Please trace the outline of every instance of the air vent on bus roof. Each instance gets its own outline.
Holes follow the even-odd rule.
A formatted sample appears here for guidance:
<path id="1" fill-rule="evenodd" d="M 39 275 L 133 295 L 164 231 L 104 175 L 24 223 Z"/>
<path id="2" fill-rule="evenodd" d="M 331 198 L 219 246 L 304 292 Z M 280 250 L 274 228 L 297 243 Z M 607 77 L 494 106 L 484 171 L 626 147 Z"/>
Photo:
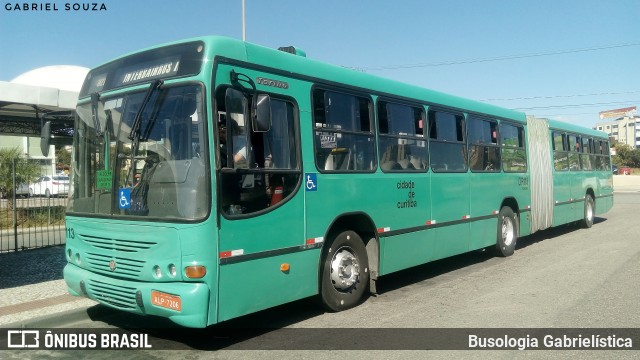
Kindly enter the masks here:
<path id="1" fill-rule="evenodd" d="M 306 52 L 300 49 L 298 49 L 293 46 L 289 46 L 285 47 L 279 47 L 278 50 L 296 55 L 304 57 L 306 57 Z"/>

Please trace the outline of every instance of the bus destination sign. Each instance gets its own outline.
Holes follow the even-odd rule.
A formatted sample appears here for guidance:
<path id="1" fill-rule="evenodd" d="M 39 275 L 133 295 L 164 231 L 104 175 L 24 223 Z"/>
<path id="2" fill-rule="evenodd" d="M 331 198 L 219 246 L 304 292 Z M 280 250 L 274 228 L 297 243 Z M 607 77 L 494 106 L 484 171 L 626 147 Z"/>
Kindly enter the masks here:
<path id="1" fill-rule="evenodd" d="M 157 59 L 143 63 L 130 66 L 119 70 L 116 74 L 114 85 L 116 87 L 147 81 L 160 78 L 172 77 L 178 74 L 180 63 L 180 56 L 174 56 Z"/>
<path id="2" fill-rule="evenodd" d="M 204 57 L 204 45 L 200 40 L 146 51 L 116 60 L 101 66 L 89 72 L 79 97 L 82 98 L 90 94 L 104 92 L 114 89 L 143 83 L 158 79 L 164 79 L 194 75 L 200 72 Z"/>

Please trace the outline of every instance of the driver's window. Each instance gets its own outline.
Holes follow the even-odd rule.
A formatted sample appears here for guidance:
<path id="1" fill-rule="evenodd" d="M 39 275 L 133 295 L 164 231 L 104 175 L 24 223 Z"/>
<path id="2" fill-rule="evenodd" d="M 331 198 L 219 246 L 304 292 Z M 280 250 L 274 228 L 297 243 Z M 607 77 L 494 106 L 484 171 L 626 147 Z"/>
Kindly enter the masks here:
<path id="1" fill-rule="evenodd" d="M 291 102 L 272 98 L 270 102 L 271 112 L 271 126 L 267 132 L 252 131 L 249 111 L 252 97 L 232 88 L 219 91 L 217 96 L 218 134 L 219 188 L 219 197 L 222 214 L 232 217 L 263 211 L 278 204 L 284 203 L 297 187 L 300 177 L 295 111 L 295 107 Z"/>

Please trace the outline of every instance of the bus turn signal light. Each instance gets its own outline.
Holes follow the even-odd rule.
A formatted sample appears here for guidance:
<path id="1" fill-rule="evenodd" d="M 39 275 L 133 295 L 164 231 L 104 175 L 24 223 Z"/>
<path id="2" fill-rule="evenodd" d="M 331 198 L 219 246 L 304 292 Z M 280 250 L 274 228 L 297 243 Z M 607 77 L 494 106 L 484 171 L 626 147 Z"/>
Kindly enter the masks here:
<path id="1" fill-rule="evenodd" d="M 280 269 L 281 271 L 287 273 L 285 272 L 289 272 L 290 268 L 290 265 L 288 263 L 284 263 L 280 265 Z"/>
<path id="2" fill-rule="evenodd" d="M 189 278 L 201 278 L 205 276 L 206 274 L 206 268 L 203 266 L 199 265 L 195 265 L 193 266 L 187 266 L 185 269 L 185 275 Z"/>

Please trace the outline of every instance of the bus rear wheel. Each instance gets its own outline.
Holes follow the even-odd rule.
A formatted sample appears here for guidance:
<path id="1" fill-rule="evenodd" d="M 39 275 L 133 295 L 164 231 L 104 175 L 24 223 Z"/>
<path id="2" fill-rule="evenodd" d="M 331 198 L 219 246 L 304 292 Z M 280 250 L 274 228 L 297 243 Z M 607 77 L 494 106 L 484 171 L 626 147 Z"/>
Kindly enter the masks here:
<path id="1" fill-rule="evenodd" d="M 595 203 L 593 197 L 589 194 L 585 195 L 584 212 L 584 217 L 581 223 L 583 228 L 591 228 L 594 222 L 595 214 Z"/>
<path id="2" fill-rule="evenodd" d="M 497 239 L 495 247 L 495 251 L 498 256 L 506 257 L 511 256 L 514 252 L 517 240 L 518 228 L 518 223 L 517 216 L 509 206 L 503 206 L 498 215 L 497 234 Z"/>
<path id="3" fill-rule="evenodd" d="M 361 238 L 356 232 L 350 230 L 339 233 L 331 244 L 323 250 L 323 263 L 321 276 L 320 293 L 322 304 L 331 311 L 337 312 L 351 308 L 359 304 L 362 300 L 369 284 L 369 273 L 367 253 Z"/>

